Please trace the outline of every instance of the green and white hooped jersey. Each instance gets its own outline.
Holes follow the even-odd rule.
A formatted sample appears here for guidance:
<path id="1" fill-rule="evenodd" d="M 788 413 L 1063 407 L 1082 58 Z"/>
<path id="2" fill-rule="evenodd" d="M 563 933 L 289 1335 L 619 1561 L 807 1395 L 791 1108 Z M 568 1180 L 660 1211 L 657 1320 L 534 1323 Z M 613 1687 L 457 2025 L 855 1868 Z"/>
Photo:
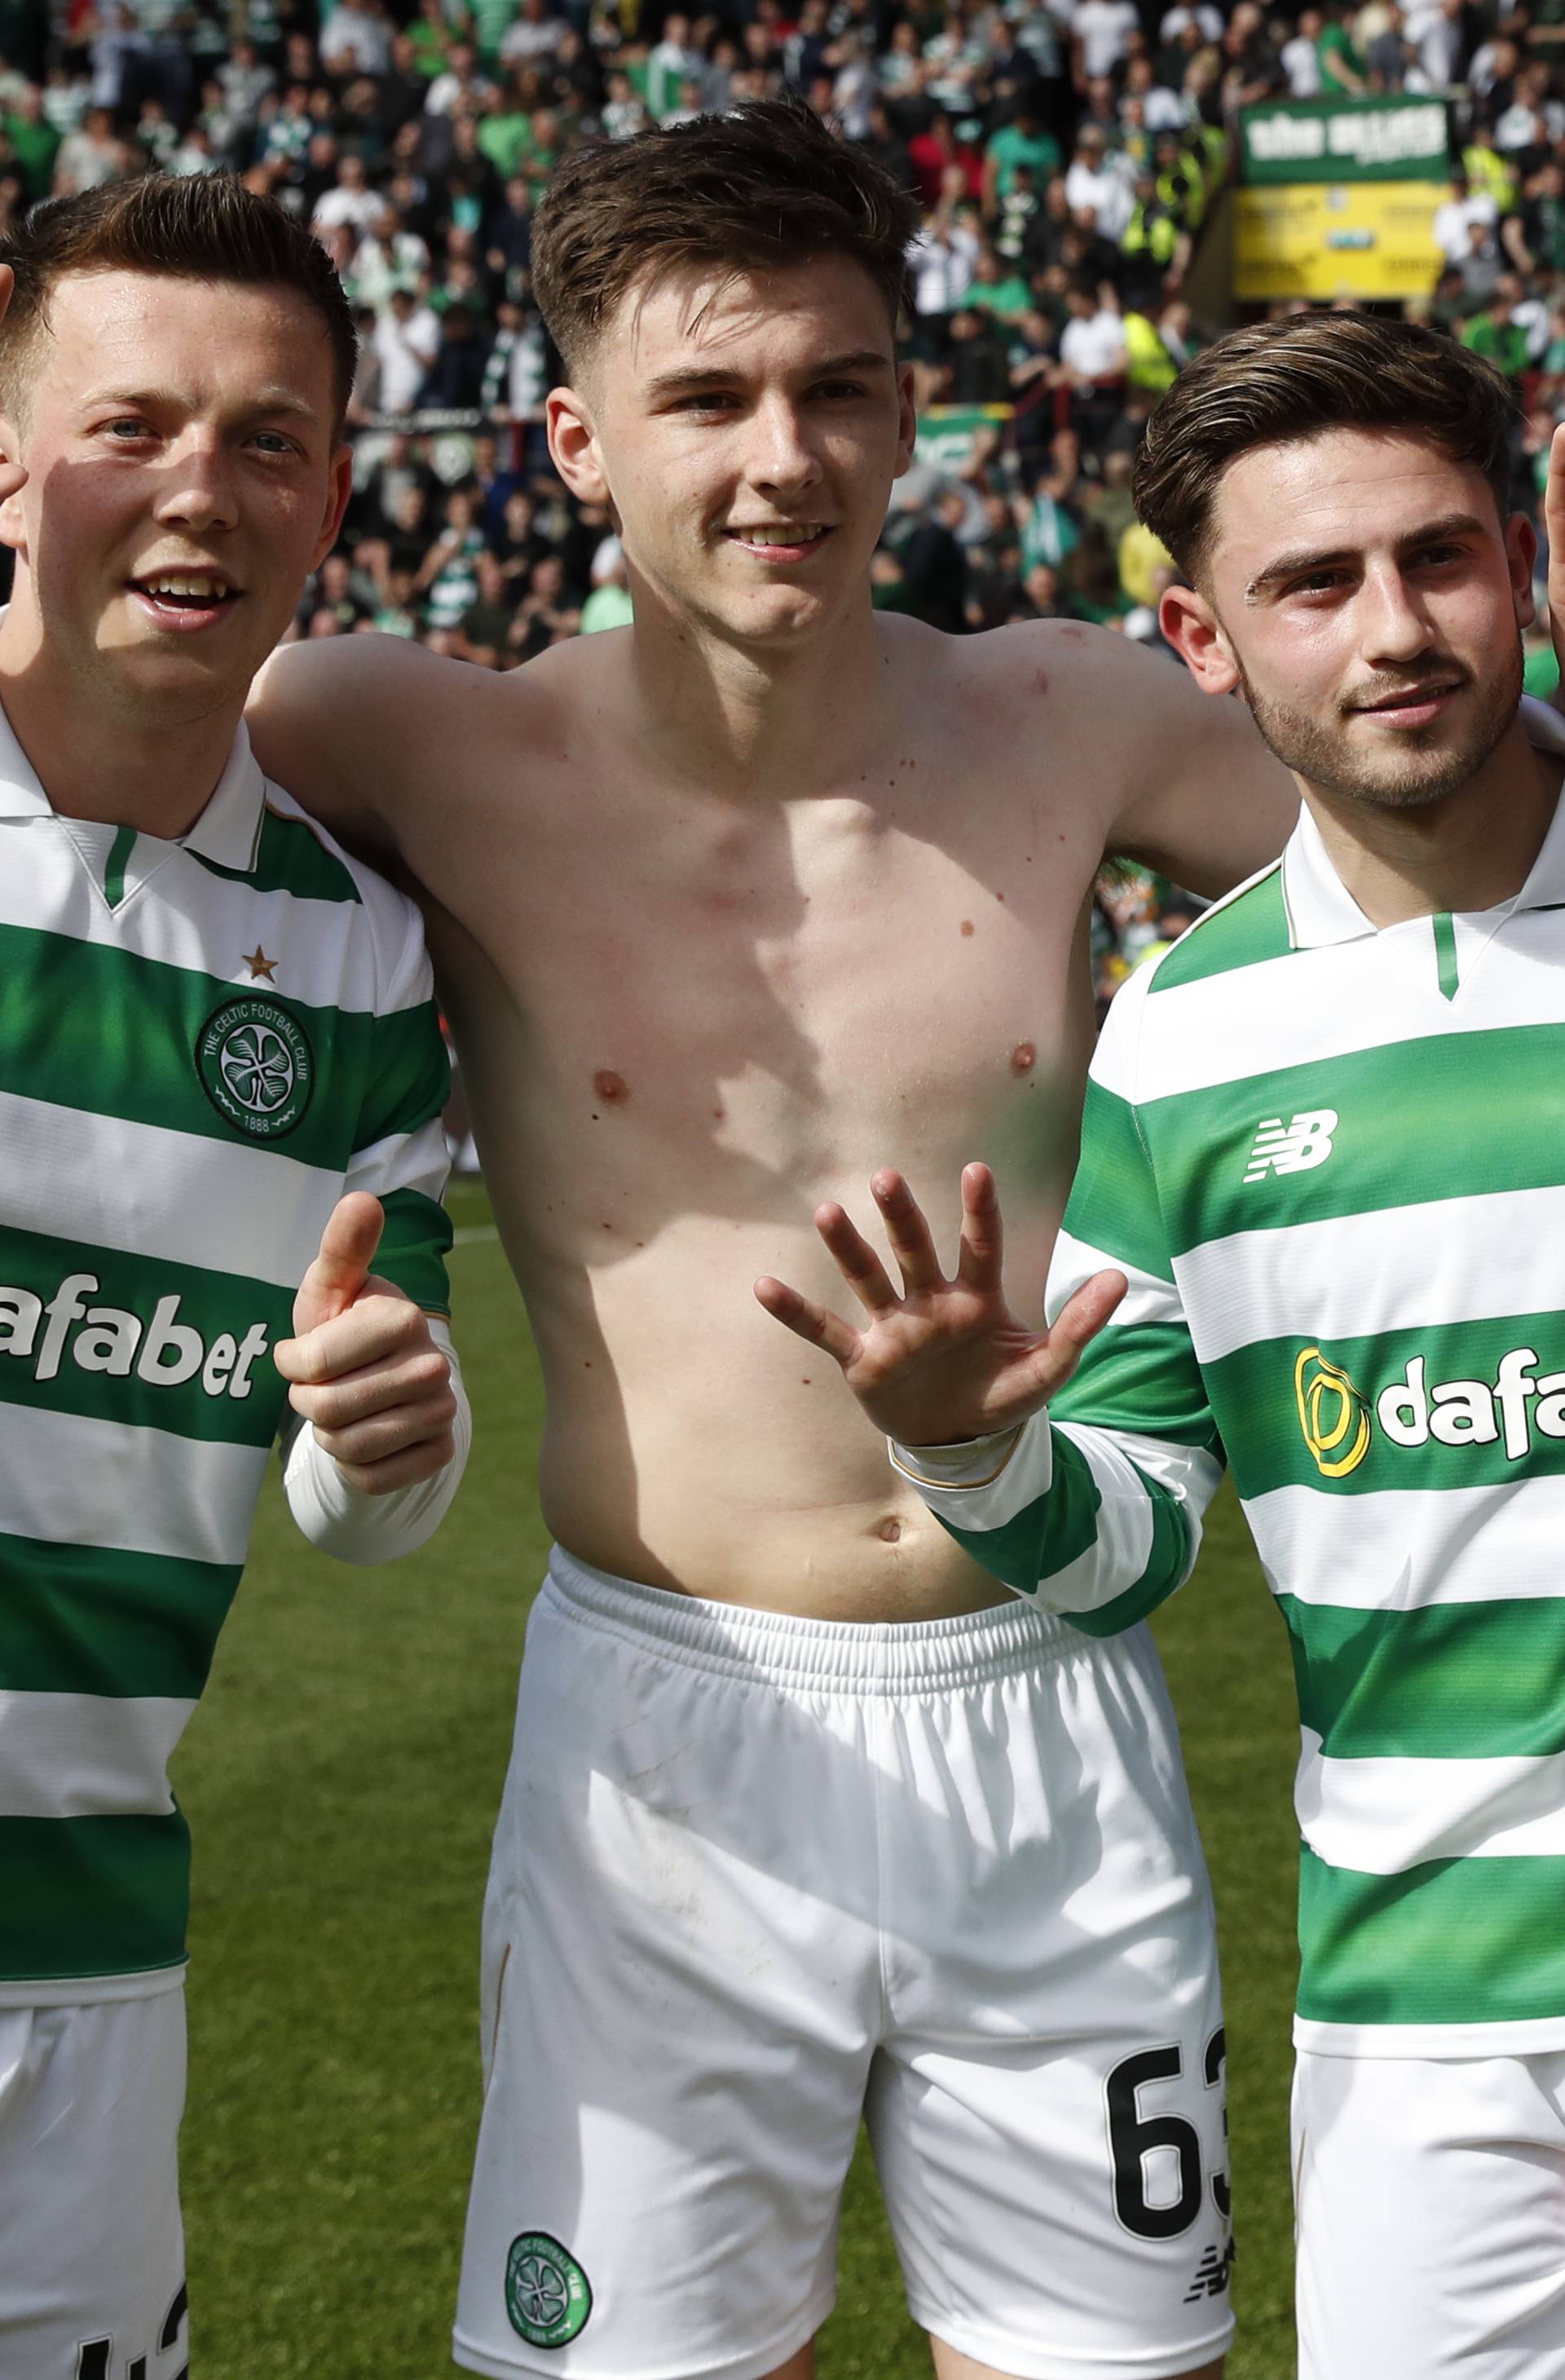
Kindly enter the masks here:
<path id="1" fill-rule="evenodd" d="M 1116 998 L 1091 1075 L 1079 1169 L 1048 1288 L 1049 1312 L 1105 1265 L 1126 1271 L 1130 1293 L 1065 1391 L 988 1484 L 928 1488 L 926 1500 L 979 1562 L 1098 1633 L 1130 1624 L 1182 1583 L 1194 1559 L 1201 1512 L 1227 1459 L 1292 1641 L 1304 1730 L 1295 1797 L 1302 1840 L 1298 2041 L 1317 2052 L 1464 2057 L 1565 2046 L 1565 802 L 1517 900 L 1485 914 L 1424 917 L 1376 932 L 1343 888 L 1307 813 L 1280 862 L 1219 906 Z M 1565 722 L 1529 703 L 1534 745 L 1565 756 Z M 937 1453 L 922 1468 L 955 1481 L 958 1463 Z"/>
<path id="2" fill-rule="evenodd" d="M 185 1952 L 189 1848 L 165 1766 L 200 1693 L 245 1556 L 252 1515 L 287 1392 L 270 1358 L 326 1218 L 345 1187 L 369 1189 L 386 1205 L 378 1268 L 431 1310 L 446 1309 L 443 1109 L 448 1074 L 419 917 L 411 903 L 339 851 L 259 770 L 243 734 L 200 822 L 181 844 L 57 817 L 0 713 L 0 2004 L 126 1996 L 176 1981 Z"/>

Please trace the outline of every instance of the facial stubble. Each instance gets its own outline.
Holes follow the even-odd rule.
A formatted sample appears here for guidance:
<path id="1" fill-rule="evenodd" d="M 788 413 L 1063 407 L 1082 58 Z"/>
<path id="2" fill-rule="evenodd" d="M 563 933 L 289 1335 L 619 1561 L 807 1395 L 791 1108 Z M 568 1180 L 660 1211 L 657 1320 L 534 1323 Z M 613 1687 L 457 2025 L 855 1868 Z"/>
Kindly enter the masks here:
<path id="1" fill-rule="evenodd" d="M 1377 770 L 1353 753 L 1346 714 L 1339 710 L 1335 727 L 1264 694 L 1244 668 L 1231 639 L 1242 690 L 1264 742 L 1284 766 L 1326 794 L 1392 809 L 1429 807 L 1460 793 L 1479 773 L 1513 722 L 1523 688 L 1523 653 L 1519 633 L 1500 670 L 1486 680 L 1463 672 L 1463 686 L 1475 688 L 1480 698 L 1470 723 L 1453 748 L 1440 745 L 1444 719 L 1402 734 L 1400 751 L 1389 753 Z"/>

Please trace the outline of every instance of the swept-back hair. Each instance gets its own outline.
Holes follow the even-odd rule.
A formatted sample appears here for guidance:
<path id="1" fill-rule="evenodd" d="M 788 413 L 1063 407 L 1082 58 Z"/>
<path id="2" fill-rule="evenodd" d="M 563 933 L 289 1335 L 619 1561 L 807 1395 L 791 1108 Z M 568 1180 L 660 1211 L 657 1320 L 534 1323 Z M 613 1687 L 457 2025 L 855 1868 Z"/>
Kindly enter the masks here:
<path id="1" fill-rule="evenodd" d="M 151 173 L 38 205 L 0 243 L 0 260 L 16 273 L 16 289 L 0 332 L 0 402 L 10 411 L 26 405 L 26 386 L 56 284 L 67 275 L 120 271 L 205 282 L 292 288 L 314 306 L 332 346 L 338 422 L 346 411 L 357 367 L 358 343 L 352 314 L 331 260 L 308 229 L 273 200 L 250 190 L 231 173 L 182 176 Z"/>
<path id="2" fill-rule="evenodd" d="M 1422 325 L 1345 312 L 1327 312 L 1236 330 L 1219 339 L 1187 364 L 1153 412 L 1132 482 L 1139 517 L 1160 538 L 1185 576 L 1197 579 L 1206 565 L 1218 487 L 1228 466 L 1256 448 L 1309 439 L 1340 429 L 1380 431 L 1427 440 L 1459 462 L 1478 468 L 1491 485 L 1502 520 L 1510 510 L 1510 449 L 1518 407 L 1509 385 L 1498 370 L 1442 334 Z"/>
<path id="3" fill-rule="evenodd" d="M 904 296 L 907 250 L 920 225 L 916 201 L 865 154 L 834 137 L 805 102 L 792 98 L 755 103 L 577 151 L 560 163 L 540 210 L 533 245 L 534 290 L 546 322 L 572 373 L 578 373 L 625 296 L 685 267 L 764 273 L 835 253 L 858 262 L 879 288 L 893 323 Z"/>

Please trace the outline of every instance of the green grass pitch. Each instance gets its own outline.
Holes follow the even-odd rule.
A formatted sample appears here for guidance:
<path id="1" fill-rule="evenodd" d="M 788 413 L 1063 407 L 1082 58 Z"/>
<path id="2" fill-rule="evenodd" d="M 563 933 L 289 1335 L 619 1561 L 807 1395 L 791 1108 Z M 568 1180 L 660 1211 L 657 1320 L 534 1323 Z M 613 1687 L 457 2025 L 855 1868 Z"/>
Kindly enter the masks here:
<path id="1" fill-rule="evenodd" d="M 431 1549 L 381 1573 L 345 1571 L 305 1548 L 274 1493 L 264 1500 L 249 1571 L 176 1776 L 195 1832 L 190 2106 L 183 2143 L 197 2380 L 441 2380 L 446 2356 L 478 2090 L 476 1957 L 489 1833 L 502 1786 L 525 1612 L 547 1551 L 531 1485 L 541 1394 L 520 1306 L 476 1186 L 455 1192 L 456 1324 L 479 1426 L 465 1494 Z M 1217 1888 L 1226 1969 L 1240 2331 L 1230 2380 L 1286 2380 L 1292 2373 L 1286 2117 L 1295 1846 L 1288 1796 L 1296 1740 L 1286 1645 L 1230 1495 L 1223 1497 L 1195 1580 L 1161 1618 L 1159 1631 Z M 843 2211 L 841 2301 L 821 2340 L 821 2380 L 924 2380 L 928 2352 L 907 2318 L 868 2160 L 859 2157 Z"/>

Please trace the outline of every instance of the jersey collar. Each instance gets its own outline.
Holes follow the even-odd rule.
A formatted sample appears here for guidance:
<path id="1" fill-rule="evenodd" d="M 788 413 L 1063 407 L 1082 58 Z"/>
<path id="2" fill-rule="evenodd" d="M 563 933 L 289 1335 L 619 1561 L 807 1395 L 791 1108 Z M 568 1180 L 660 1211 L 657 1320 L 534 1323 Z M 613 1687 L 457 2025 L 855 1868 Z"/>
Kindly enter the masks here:
<path id="1" fill-rule="evenodd" d="M 192 829 L 180 841 L 182 846 L 202 858 L 244 874 L 254 867 L 264 812 L 265 781 L 252 753 L 246 726 L 240 722 L 230 756 L 214 791 Z M 54 816 L 52 804 L 0 704 L 0 819 Z"/>
<path id="2" fill-rule="evenodd" d="M 1343 884 L 1328 856 L 1317 825 L 1306 806 L 1281 857 L 1282 889 L 1292 946 L 1296 949 L 1328 946 L 1371 935 L 1377 931 Z M 1525 884 L 1514 901 L 1501 905 L 1514 911 L 1565 904 L 1565 802 L 1560 801 Z M 1565 762 L 1565 718 L 1550 705 L 1524 696 L 1521 707 L 1529 739 L 1535 750 Z"/>

